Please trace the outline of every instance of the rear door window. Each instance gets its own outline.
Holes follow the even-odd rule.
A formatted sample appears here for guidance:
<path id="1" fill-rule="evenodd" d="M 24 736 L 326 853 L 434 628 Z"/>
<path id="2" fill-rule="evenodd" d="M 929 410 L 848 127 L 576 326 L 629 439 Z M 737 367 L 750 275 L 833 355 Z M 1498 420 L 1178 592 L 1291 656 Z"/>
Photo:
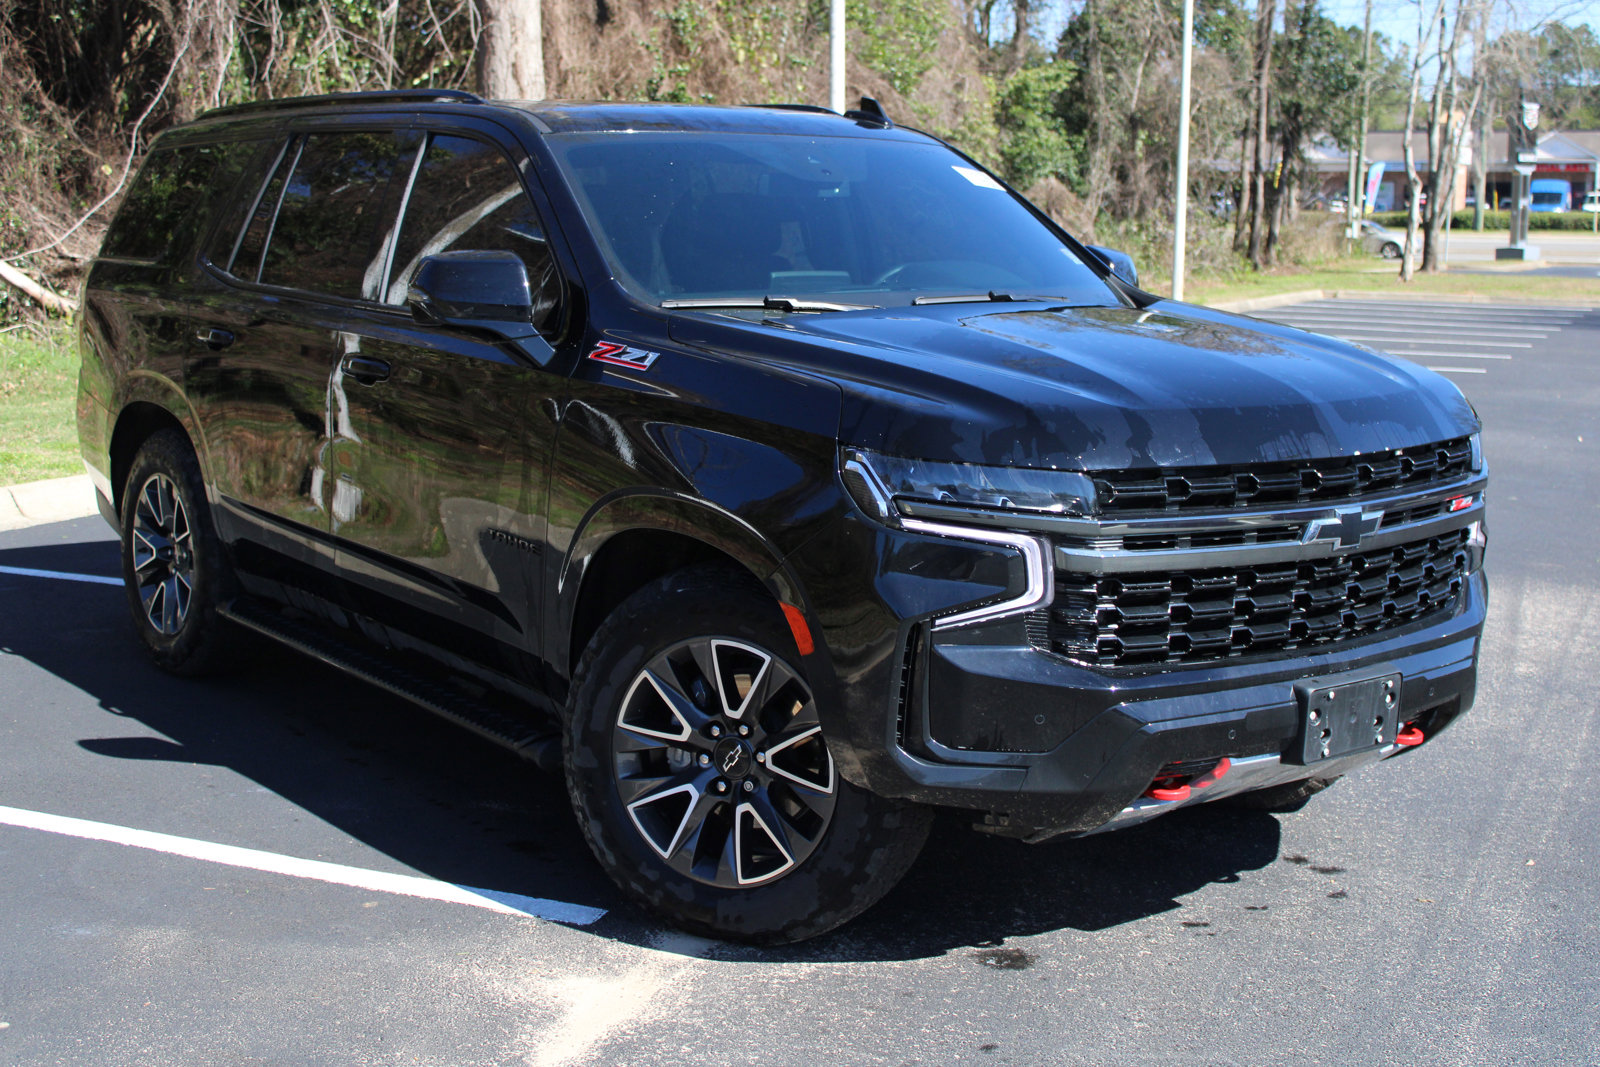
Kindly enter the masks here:
<path id="1" fill-rule="evenodd" d="M 248 280 L 249 256 L 257 245 L 265 245 L 258 278 L 259 282 L 354 299 L 375 288 L 383 269 L 384 206 L 390 183 L 397 173 L 405 179 L 410 146 L 394 132 L 309 134 L 284 179 L 285 167 L 269 184 L 250 223 L 234 271 Z"/>
<path id="2" fill-rule="evenodd" d="M 424 257 L 452 250 L 508 250 L 518 255 L 526 266 L 535 301 L 535 322 L 554 306 L 560 288 L 544 228 L 515 168 L 497 147 L 473 139 L 434 134 L 420 163 L 397 239 L 390 284 L 384 302 L 404 304 L 408 287 Z"/>

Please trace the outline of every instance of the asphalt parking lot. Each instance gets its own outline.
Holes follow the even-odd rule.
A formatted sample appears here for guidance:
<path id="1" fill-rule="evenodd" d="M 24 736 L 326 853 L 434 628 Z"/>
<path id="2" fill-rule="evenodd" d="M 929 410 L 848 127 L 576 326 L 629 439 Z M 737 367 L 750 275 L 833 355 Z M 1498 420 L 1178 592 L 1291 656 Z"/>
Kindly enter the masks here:
<path id="1" fill-rule="evenodd" d="M 397 700 L 288 653 L 264 647 L 229 678 L 188 683 L 157 674 L 134 644 L 120 587 L 100 580 L 117 573 L 113 535 L 95 518 L 0 534 L 0 1064 L 532 1064 L 1049 1064 L 1053 1065 L 1542 1064 L 1600 1067 L 1600 864 L 1595 795 L 1600 742 L 1591 690 L 1600 632 L 1600 290 L 1592 308 L 1332 301 L 1272 309 L 1261 316 L 1383 347 L 1451 375 L 1481 411 L 1492 475 L 1489 560 L 1492 601 L 1477 708 L 1435 743 L 1341 783 L 1292 816 L 1197 808 L 1122 833 L 1033 847 L 982 837 L 946 820 L 911 875 L 874 910 L 838 934 L 777 952 L 693 940 L 664 930 L 619 898 L 586 853 L 559 782 Z"/>

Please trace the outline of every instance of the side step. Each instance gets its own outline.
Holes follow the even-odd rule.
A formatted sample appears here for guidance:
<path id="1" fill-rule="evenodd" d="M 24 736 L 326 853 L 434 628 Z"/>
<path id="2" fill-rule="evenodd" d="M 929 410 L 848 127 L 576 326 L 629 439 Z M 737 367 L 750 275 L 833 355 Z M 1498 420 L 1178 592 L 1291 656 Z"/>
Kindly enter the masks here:
<path id="1" fill-rule="evenodd" d="M 560 770 L 562 760 L 560 735 L 497 709 L 422 674 L 368 652 L 242 597 L 217 609 L 219 614 L 240 626 L 270 638 L 409 701 L 514 752 L 548 771 Z"/>

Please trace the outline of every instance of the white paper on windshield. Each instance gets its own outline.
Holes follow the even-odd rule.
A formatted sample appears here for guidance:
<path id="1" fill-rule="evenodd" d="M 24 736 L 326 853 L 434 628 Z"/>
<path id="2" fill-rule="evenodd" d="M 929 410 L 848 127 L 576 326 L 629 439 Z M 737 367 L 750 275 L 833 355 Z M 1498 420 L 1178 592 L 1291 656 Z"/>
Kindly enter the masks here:
<path id="1" fill-rule="evenodd" d="M 952 169 L 965 178 L 972 184 L 979 187 L 1003 191 L 1003 187 L 993 178 L 988 174 L 974 168 L 953 164 Z"/>

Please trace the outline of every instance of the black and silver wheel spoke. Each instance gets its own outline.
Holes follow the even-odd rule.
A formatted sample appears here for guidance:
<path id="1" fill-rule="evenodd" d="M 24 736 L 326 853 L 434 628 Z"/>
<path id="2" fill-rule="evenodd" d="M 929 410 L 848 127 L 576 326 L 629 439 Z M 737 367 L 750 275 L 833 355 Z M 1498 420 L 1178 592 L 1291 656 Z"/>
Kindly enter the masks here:
<path id="1" fill-rule="evenodd" d="M 821 841 L 837 802 L 834 766 L 824 741 L 810 689 L 794 670 L 768 650 L 735 638 L 704 636 L 679 643 L 650 660 L 630 683 L 613 729 L 613 766 L 618 793 L 637 830 L 654 851 L 676 871 L 703 883 L 729 889 L 746 888 L 775 880 L 804 862 Z"/>
<path id="2" fill-rule="evenodd" d="M 193 550 L 189 517 L 174 483 L 165 474 L 153 474 L 141 487 L 134 505 L 135 511 L 130 537 L 131 556 L 135 582 L 147 621 L 157 632 L 169 636 L 177 633 L 186 622 L 193 591 Z"/>

